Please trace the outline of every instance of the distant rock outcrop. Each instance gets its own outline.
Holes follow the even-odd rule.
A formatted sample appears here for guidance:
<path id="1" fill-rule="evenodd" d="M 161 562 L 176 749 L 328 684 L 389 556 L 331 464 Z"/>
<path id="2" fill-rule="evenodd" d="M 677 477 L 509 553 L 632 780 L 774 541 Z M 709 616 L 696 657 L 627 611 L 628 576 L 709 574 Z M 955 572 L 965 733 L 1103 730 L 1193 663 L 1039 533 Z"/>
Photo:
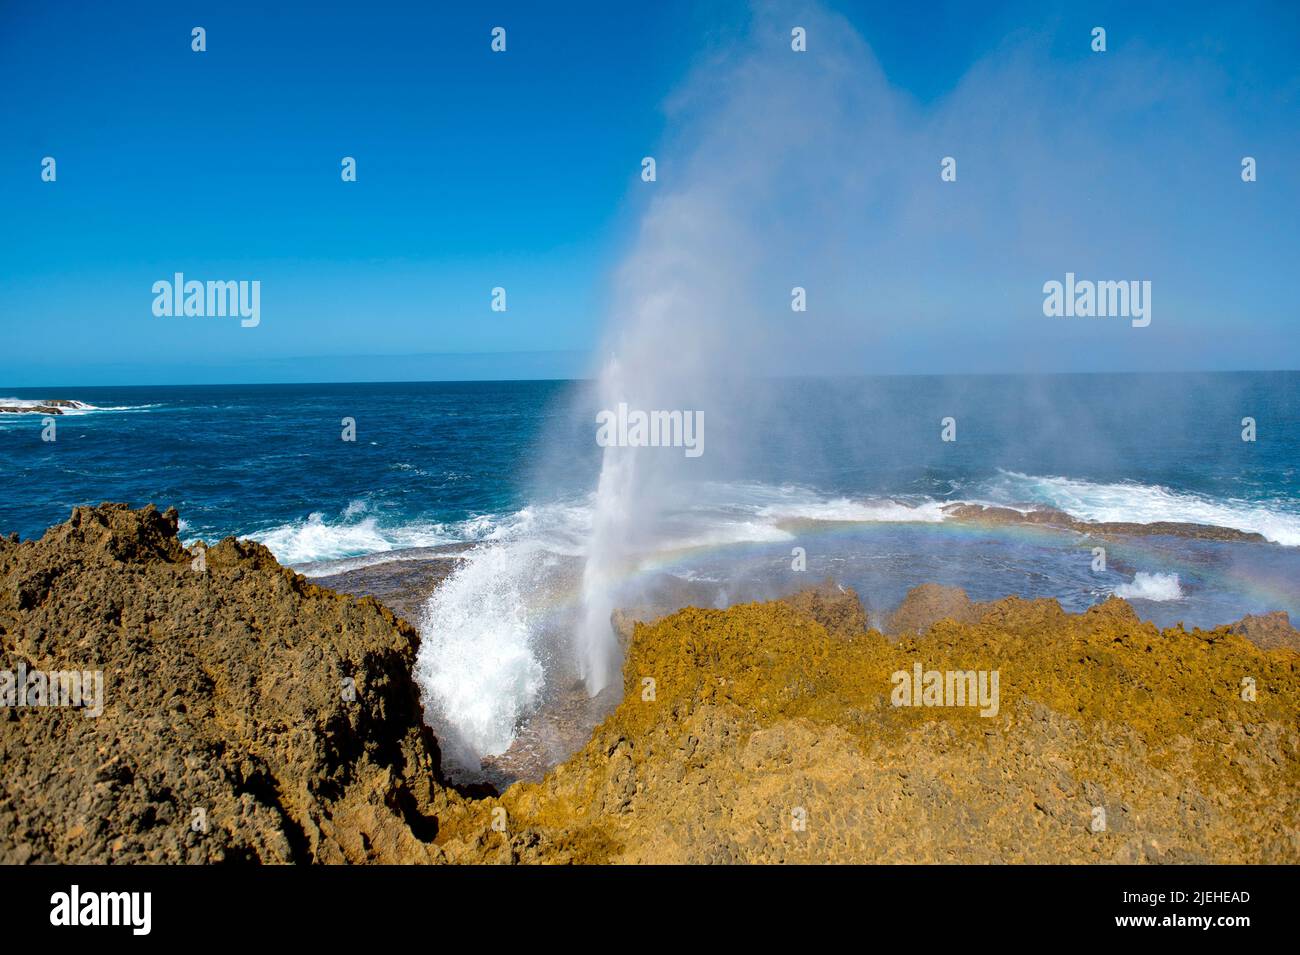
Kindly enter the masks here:
<path id="1" fill-rule="evenodd" d="M 65 409 L 78 409 L 87 407 L 84 403 L 69 399 L 48 399 L 37 402 L 16 404 L 0 401 L 0 413 L 22 414 L 61 415 L 65 413 Z"/>
<path id="2" fill-rule="evenodd" d="M 1185 522 L 1162 521 L 1149 523 L 1083 521 L 1055 508 L 1035 507 L 1023 511 L 1013 508 L 963 503 L 945 505 L 943 512 L 949 519 L 966 523 L 1034 525 L 1058 527 L 1101 537 L 1124 536 L 1164 536 L 1225 541 L 1263 542 L 1267 540 L 1262 534 L 1226 527 Z"/>

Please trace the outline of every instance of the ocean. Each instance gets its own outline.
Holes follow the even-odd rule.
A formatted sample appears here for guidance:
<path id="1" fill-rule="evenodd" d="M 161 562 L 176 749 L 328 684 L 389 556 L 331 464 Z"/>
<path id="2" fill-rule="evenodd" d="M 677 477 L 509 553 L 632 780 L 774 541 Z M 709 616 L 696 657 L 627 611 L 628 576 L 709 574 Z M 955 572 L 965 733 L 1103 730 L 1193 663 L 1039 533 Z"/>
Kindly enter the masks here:
<path id="1" fill-rule="evenodd" d="M 656 515 L 655 542 L 620 583 L 619 600 L 628 607 L 661 610 L 686 602 L 714 606 L 778 595 L 827 578 L 856 589 L 876 622 L 922 581 L 962 586 L 977 601 L 1012 595 L 1054 598 L 1074 612 L 1118 593 L 1146 620 L 1209 627 L 1277 609 L 1300 615 L 1300 372 L 1262 373 L 781 379 L 762 385 L 766 412 L 705 418 L 705 454 L 676 470 L 687 478 L 665 493 L 673 507 Z M 420 596 L 421 684 L 464 761 L 505 751 L 553 688 L 573 684 L 571 640 L 602 457 L 595 436 L 595 390 L 591 383 L 548 381 L 69 388 L 6 392 L 11 399 L 73 398 L 89 406 L 57 418 L 55 441 L 43 441 L 39 415 L 0 415 L 0 460 L 5 478 L 0 530 L 35 538 L 78 505 L 111 501 L 178 507 L 183 540 L 252 537 L 307 576 L 330 576 L 385 561 L 463 559 L 431 596 Z M 1094 536 L 1071 528 L 953 521 L 943 507 L 955 503 L 1056 508 L 1083 522 L 1188 523 L 1259 534 L 1260 542 L 1147 533 Z M 1242 440 L 1244 417 L 1254 419 L 1255 441 Z M 940 438 L 945 418 L 955 422 L 955 441 Z M 1094 560 L 1097 546 L 1105 547 L 1104 570 Z"/>

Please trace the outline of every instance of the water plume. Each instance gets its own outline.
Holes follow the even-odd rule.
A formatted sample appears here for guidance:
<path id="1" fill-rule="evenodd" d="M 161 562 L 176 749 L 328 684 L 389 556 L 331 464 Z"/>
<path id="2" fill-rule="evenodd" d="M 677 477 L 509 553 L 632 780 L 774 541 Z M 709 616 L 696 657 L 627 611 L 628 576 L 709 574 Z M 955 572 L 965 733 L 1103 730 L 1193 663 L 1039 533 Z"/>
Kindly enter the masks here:
<path id="1" fill-rule="evenodd" d="M 1219 271 L 1218 224 L 1238 214 L 1242 185 L 1213 150 L 1187 151 L 1186 143 L 1242 140 L 1243 121 L 1219 108 L 1226 79 L 1185 56 L 1135 48 L 1091 58 L 1083 31 L 1078 54 L 1059 55 L 1071 28 L 1052 19 L 1017 32 L 924 101 L 891 83 L 866 42 L 845 18 L 812 5 L 755 5 L 745 31 L 720 39 L 665 104 L 667 140 L 654 147 L 657 181 L 630 183 L 643 210 L 622 264 L 611 277 L 607 329 L 597 348 L 593 387 L 583 386 L 570 415 L 556 414 L 541 443 L 533 497 L 563 519 L 489 545 L 517 548 L 505 557 L 479 548 L 427 607 L 422 677 L 430 712 L 464 740 L 465 763 L 513 745 L 517 728 L 558 693 L 599 693 L 617 682 L 621 654 L 610 616 L 617 609 L 665 611 L 678 600 L 715 607 L 790 581 L 791 519 L 941 521 L 940 503 L 1008 484 L 988 471 L 1001 466 L 1030 477 L 991 499 L 1007 504 L 1080 496 L 1049 476 L 1089 475 L 1098 510 L 1111 489 L 1134 477 L 1159 491 L 1160 476 L 1127 473 L 1134 456 L 1115 443 L 1107 408 L 1166 408 L 1149 379 L 1133 397 L 1109 380 L 1080 389 L 1035 379 L 973 381 L 970 373 L 1194 367 L 1208 354 L 1231 355 L 1239 339 L 1219 334 L 1222 293 L 1205 282 Z M 1066 273 L 1152 280 L 1159 305 L 1149 329 L 1043 316 L 1040 288 Z M 691 458 L 675 447 L 595 447 L 595 413 L 619 408 L 703 413 L 706 453 Z M 937 568 L 977 583 L 989 555 L 953 556 L 957 532 L 907 545 L 917 562 L 902 574 L 860 566 L 860 575 L 884 604 L 902 599 L 901 581 L 933 580 Z M 685 552 L 739 541 L 767 546 L 751 563 L 735 552 L 711 564 L 700 578 L 657 572 Z M 1294 525 L 1277 523 L 1267 515 L 1215 511 L 1281 541 Z M 961 442 L 940 444 L 937 424 L 948 414 L 961 421 Z M 1270 269 L 1261 278 L 1272 303 L 1289 295 Z M 1066 567 L 1056 593 L 1084 593 Z M 956 182 L 939 178 L 945 156 L 958 160 Z M 807 52 L 790 49 L 794 26 L 806 29 Z M 863 378 L 901 372 L 943 376 L 925 379 Z M 1277 179 L 1268 186 L 1292 198 L 1295 185 Z M 797 288 L 806 296 L 806 312 L 792 308 Z"/>
<path id="2" fill-rule="evenodd" d="M 837 303 L 828 293 L 818 304 L 820 330 L 811 334 L 791 304 L 795 286 L 817 285 L 846 262 L 839 219 L 894 159 L 889 152 L 860 153 L 863 132 L 849 117 L 862 117 L 886 137 L 894 122 L 887 86 L 864 44 L 847 24 L 820 12 L 805 10 L 795 22 L 764 10 L 756 13 L 748 39 L 705 63 L 668 106 L 681 143 L 658 158 L 658 180 L 635 242 L 615 280 L 613 319 L 596 388 L 599 406 L 702 414 L 707 434 L 707 454 L 692 460 L 676 448 L 605 447 L 584 574 L 578 642 L 579 666 L 588 691 L 595 695 L 615 677 L 618 653 L 609 614 L 627 594 L 619 589 L 642 560 L 690 529 L 673 524 L 702 480 L 735 471 L 765 434 L 787 433 L 760 382 L 761 376 L 800 370 L 795 357 L 834 328 Z M 816 57 L 794 53 L 789 42 L 792 21 L 806 26 L 821 46 Z"/>

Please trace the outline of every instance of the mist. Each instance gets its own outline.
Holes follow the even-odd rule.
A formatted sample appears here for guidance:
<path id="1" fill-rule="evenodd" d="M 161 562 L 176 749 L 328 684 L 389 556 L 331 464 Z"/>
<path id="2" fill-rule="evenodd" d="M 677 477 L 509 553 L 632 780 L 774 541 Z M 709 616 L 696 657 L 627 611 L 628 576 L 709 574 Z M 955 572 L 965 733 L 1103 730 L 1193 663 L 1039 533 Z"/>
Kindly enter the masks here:
<path id="1" fill-rule="evenodd" d="M 866 42 L 845 19 L 820 8 L 756 6 L 748 36 L 708 57 L 666 106 L 673 138 L 657 158 L 657 182 L 637 184 L 653 193 L 634 244 L 615 278 L 611 319 L 597 380 L 601 406 L 699 410 L 707 424 L 708 454 L 698 462 L 666 449 L 605 447 L 583 586 L 580 650 L 583 676 L 593 694 L 607 685 L 619 665 L 608 618 L 620 600 L 633 599 L 619 585 L 646 556 L 673 544 L 672 514 L 708 479 L 745 473 L 751 457 L 779 452 L 810 463 L 858 443 L 920 468 L 928 457 L 913 437 L 890 445 L 876 434 L 855 443 L 853 429 L 892 433 L 897 418 L 873 416 L 869 393 L 798 395 L 772 385 L 773 377 L 884 373 L 916 366 L 918 353 L 936 371 L 1136 369 L 1202 365 L 1214 314 L 1195 263 L 1215 252 L 1167 228 L 1189 217 L 1177 189 L 1194 190 L 1208 215 L 1226 192 L 1241 187 L 1231 155 L 1219 171 L 1184 148 L 1194 138 L 1232 141 L 1231 118 L 1200 108 L 1208 87 L 1228 80 L 1198 64 L 1127 53 L 1048 66 L 1046 37 L 1026 31 L 971 69 L 950 95 L 924 109 L 892 87 Z M 1127 321 L 1051 321 L 1042 315 L 1041 284 L 1068 270 L 1103 277 L 1153 279 L 1159 290 L 1154 324 L 1135 335 Z M 1106 459 L 1112 451 L 1083 406 L 1064 422 L 1030 383 L 998 415 L 1027 415 L 1024 443 L 1059 440 L 1067 431 L 1081 456 Z M 806 434 L 809 410 L 790 403 L 823 400 L 822 427 L 838 439 Z M 934 415 L 964 411 L 961 383 L 953 380 Z M 957 181 L 940 181 L 941 158 L 956 158 Z M 806 30 L 807 52 L 790 49 L 794 26 Z M 806 295 L 806 311 L 791 310 L 795 294 Z"/>
<path id="2" fill-rule="evenodd" d="M 1287 102 L 1256 102 L 1251 112 L 1214 108 L 1233 83 L 1200 61 L 1153 54 L 1119 34 L 1107 54 L 1089 54 L 1087 29 L 1079 30 L 1077 57 L 1052 55 L 1068 38 L 1061 24 L 1019 32 L 968 70 L 949 92 L 925 104 L 893 85 L 866 41 L 845 18 L 817 6 L 758 6 L 743 34 L 720 39 L 664 103 L 667 136 L 654 148 L 656 180 L 628 182 L 639 220 L 607 290 L 607 319 L 590 377 L 542 434 L 524 534 L 506 537 L 435 591 L 424 620 L 423 679 L 446 746 L 466 764 L 509 747 L 521 722 L 571 677 L 593 698 L 618 685 L 622 654 L 611 616 L 619 609 L 727 604 L 796 585 L 781 569 L 802 540 L 792 522 L 928 525 L 943 521 L 942 502 L 973 493 L 1110 515 L 1133 479 L 1158 486 L 1169 472 L 1135 464 L 1154 441 L 1176 454 L 1195 443 L 1230 462 L 1246 384 L 1215 382 L 1221 405 L 1170 422 L 1153 409 L 1186 396 L 1186 383 L 1171 379 L 1166 387 L 1099 376 L 1064 393 L 1045 376 L 1055 372 L 1193 371 L 1251 354 L 1295 362 L 1293 341 L 1269 346 L 1285 284 L 1276 260 L 1296 186 L 1275 180 L 1242 198 L 1238 162 L 1249 146 L 1188 151 L 1188 142 L 1248 143 L 1242 124 Z M 964 566 L 950 539 L 890 540 L 918 562 L 900 571 L 859 553 L 855 572 L 877 607 L 902 598 L 901 588 L 938 577 L 1001 594 L 1026 587 L 1085 605 L 1096 596 L 1066 555 L 1052 575 L 1036 575 L 1031 551 L 977 551 Z M 1126 319 L 1046 317 L 1043 287 L 1071 272 L 1088 279 L 1152 282 L 1151 323 L 1137 329 Z M 598 414 L 620 408 L 698 416 L 705 452 L 694 458 L 678 447 L 595 446 Z M 1213 516 L 1290 541 L 1300 519 L 1208 505 L 1194 494 L 1135 496 L 1120 513 L 1157 501 L 1161 520 Z M 655 571 L 687 554 L 740 543 L 768 551 L 764 572 L 740 558 L 718 562 L 703 581 Z M 1257 248 L 1225 247 L 1213 225 L 1229 211 L 1255 217 Z M 1244 308 L 1260 317 L 1248 339 L 1233 333 Z M 1125 580 L 1162 571 L 1128 555 Z M 940 421 L 957 420 L 959 441 L 940 442 Z M 807 52 L 791 49 L 793 27 L 806 30 Z M 944 158 L 955 159 L 956 181 L 940 178 Z M 1084 491 L 1059 475 L 1090 474 Z M 921 371 L 943 377 L 880 377 Z"/>

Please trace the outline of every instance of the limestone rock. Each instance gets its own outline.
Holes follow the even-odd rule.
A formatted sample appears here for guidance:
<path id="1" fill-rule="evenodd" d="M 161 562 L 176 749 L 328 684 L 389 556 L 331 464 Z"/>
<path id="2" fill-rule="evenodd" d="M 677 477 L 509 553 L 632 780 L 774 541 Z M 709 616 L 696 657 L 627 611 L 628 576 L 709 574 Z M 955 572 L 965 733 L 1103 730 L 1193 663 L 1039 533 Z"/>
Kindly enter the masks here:
<path id="1" fill-rule="evenodd" d="M 0 719 L 0 862 L 423 861 L 432 857 L 438 807 L 448 796 L 437 781 L 437 745 L 421 724 L 419 703 L 409 676 L 418 640 L 414 631 L 373 600 L 340 597 L 279 566 L 265 547 L 229 539 L 205 551 L 202 571 L 176 538 L 177 512 L 106 505 L 76 508 L 71 519 L 30 543 L 0 542 L 0 668 L 102 670 L 104 710 L 97 718 L 73 708 L 5 707 Z"/>

